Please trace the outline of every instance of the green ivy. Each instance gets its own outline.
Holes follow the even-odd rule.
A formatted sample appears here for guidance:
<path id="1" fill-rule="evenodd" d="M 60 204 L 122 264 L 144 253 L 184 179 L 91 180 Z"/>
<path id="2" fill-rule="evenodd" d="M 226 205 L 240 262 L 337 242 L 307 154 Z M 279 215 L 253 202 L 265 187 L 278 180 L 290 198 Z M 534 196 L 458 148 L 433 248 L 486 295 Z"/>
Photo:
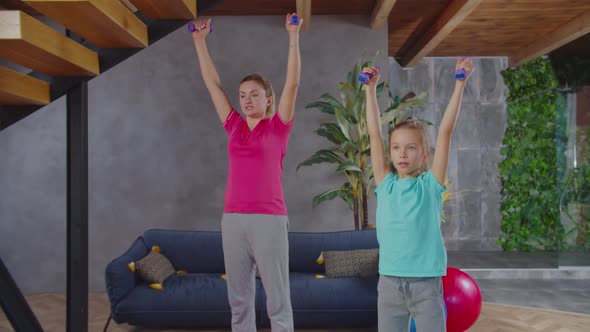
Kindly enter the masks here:
<path id="1" fill-rule="evenodd" d="M 501 204 L 502 222 L 502 233 L 498 241 L 506 251 L 557 250 L 564 233 L 560 220 L 559 207 L 559 178 L 563 168 L 558 161 L 558 140 L 562 140 L 567 135 L 557 135 L 565 130 L 565 123 L 562 115 L 565 110 L 565 98 L 557 89 L 557 80 L 550 61 L 539 58 L 519 67 L 502 72 L 507 89 L 508 115 L 508 124 L 503 141 L 503 147 L 500 152 L 506 158 L 498 165 L 503 187 Z"/>

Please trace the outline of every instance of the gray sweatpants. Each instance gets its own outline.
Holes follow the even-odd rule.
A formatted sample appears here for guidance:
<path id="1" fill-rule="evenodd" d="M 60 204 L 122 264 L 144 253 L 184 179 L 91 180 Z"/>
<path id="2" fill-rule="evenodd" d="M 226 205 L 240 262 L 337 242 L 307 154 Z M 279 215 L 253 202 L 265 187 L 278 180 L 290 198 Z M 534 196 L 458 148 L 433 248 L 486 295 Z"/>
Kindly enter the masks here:
<path id="1" fill-rule="evenodd" d="M 378 332 L 405 332 L 409 331 L 409 319 L 411 314 L 414 319 L 417 332 L 446 332 L 446 326 L 443 300 L 442 281 L 441 277 L 411 278 L 380 275 L 378 286 Z"/>
<path id="2" fill-rule="evenodd" d="M 226 213 L 222 219 L 222 237 L 224 257 L 228 289 L 228 296 L 232 314 L 232 332 L 256 332 L 255 305 L 255 268 L 258 267 L 263 286 L 267 297 L 267 310 L 273 332 L 294 331 L 293 318 L 290 296 L 288 250 L 288 217 L 277 215 Z"/>

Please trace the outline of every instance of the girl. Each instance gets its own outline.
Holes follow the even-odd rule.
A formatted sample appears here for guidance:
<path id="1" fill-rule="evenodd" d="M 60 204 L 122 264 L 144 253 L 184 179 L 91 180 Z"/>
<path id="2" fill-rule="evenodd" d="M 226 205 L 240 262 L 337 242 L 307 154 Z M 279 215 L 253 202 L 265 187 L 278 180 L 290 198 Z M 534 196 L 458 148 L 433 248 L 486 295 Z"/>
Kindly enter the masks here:
<path id="1" fill-rule="evenodd" d="M 282 186 L 282 162 L 287 149 L 288 138 L 292 127 L 296 99 L 300 78 L 299 30 L 303 20 L 293 24 L 291 18 L 292 14 L 287 14 L 285 26 L 289 37 L 289 47 L 286 80 L 276 113 L 274 92 L 270 83 L 257 74 L 248 75 L 241 82 L 239 88 L 240 107 L 245 119 L 232 107 L 221 85 L 220 79 L 207 49 L 206 38 L 210 29 L 211 20 L 200 20 L 194 23 L 201 30 L 195 30 L 192 34 L 202 76 L 220 120 L 228 135 L 229 166 L 223 217 L 221 222 L 223 247 L 228 289 L 228 297 L 232 313 L 232 331 L 256 331 L 255 310 L 255 267 L 258 267 L 267 297 L 267 309 L 273 331 L 294 331 L 289 288 L 287 227 L 288 221 Z"/>
<path id="2" fill-rule="evenodd" d="M 389 154 L 391 166 L 387 164 L 381 132 L 380 112 L 377 104 L 376 89 L 380 74 L 377 67 L 362 69 L 373 76 L 366 85 L 366 111 L 368 132 L 370 137 L 371 161 L 373 166 L 377 198 L 377 236 L 380 248 L 378 295 L 378 331 L 408 331 L 410 314 L 414 317 L 417 331 L 429 331 L 438 332 L 446 330 L 441 277 L 446 274 L 446 253 L 440 229 L 442 209 L 442 195 L 444 191 L 451 137 L 454 129 L 467 79 L 455 81 L 455 89 L 440 124 L 432 166 L 430 171 L 428 165 L 430 150 L 425 126 L 417 120 L 407 119 L 396 125 L 389 133 Z M 459 59 L 455 69 L 464 68 L 468 77 L 475 71 L 471 59 Z"/>

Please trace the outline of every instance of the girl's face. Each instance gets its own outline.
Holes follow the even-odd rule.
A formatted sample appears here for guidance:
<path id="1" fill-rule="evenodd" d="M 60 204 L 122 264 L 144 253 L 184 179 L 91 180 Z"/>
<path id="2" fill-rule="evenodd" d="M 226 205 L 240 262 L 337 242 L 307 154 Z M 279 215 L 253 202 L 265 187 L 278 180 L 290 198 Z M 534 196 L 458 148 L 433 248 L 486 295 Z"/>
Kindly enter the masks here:
<path id="1" fill-rule="evenodd" d="M 409 128 L 400 128 L 395 130 L 392 134 L 390 142 L 390 158 L 400 178 L 411 177 L 416 177 L 421 171 L 428 159 L 428 152 L 424 151 L 421 137 L 418 130 Z"/>
<path id="2" fill-rule="evenodd" d="M 239 88 L 239 94 L 240 106 L 243 113 L 248 117 L 258 118 L 265 116 L 267 107 L 271 104 L 271 98 L 266 96 L 265 90 L 263 86 L 255 81 L 246 81 L 241 84 Z"/>

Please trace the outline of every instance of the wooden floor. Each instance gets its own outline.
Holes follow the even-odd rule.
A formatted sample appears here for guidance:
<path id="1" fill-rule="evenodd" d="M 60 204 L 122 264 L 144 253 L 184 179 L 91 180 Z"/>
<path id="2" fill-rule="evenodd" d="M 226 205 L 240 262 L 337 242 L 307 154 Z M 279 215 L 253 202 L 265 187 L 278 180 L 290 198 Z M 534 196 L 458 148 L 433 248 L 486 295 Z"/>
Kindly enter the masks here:
<path id="1" fill-rule="evenodd" d="M 479 320 L 468 332 L 575 332 L 590 331 L 590 315 L 575 314 L 571 313 L 488 303 L 484 303 Z M 36 294 L 27 296 L 30 305 L 46 332 L 65 332 L 65 297 L 61 294 Z M 90 293 L 89 298 L 89 332 L 101 332 L 109 314 L 109 303 L 105 293 Z M 108 332 L 127 332 L 154 331 L 129 326 L 125 324 L 118 325 L 111 322 Z M 0 332 L 10 332 L 14 331 L 4 315 L 0 310 Z M 305 330 L 311 332 L 346 331 L 346 330 Z M 357 332 L 372 331 L 368 330 L 348 330 Z M 165 330 L 177 332 L 190 330 Z"/>

